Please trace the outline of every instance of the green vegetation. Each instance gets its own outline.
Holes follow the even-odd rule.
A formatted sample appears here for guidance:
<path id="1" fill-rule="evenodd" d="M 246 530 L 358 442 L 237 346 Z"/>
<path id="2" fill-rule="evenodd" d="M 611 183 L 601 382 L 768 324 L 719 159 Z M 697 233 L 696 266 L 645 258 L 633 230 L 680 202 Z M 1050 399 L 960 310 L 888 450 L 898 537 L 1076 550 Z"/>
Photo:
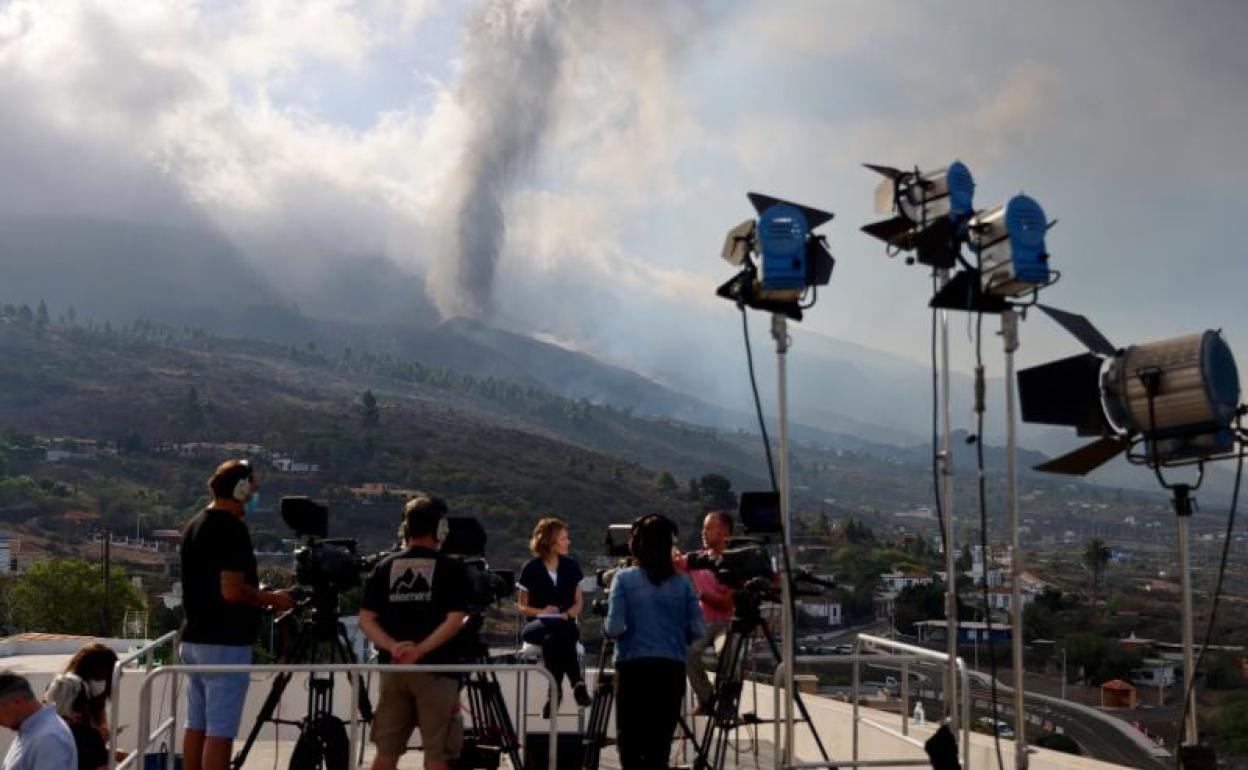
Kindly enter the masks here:
<path id="1" fill-rule="evenodd" d="M 1094 603 L 1099 595 L 1102 578 L 1110 560 L 1111 550 L 1104 540 L 1095 538 L 1086 543 L 1083 553 L 1083 562 L 1088 571 L 1091 583 L 1090 590 Z"/>
<path id="2" fill-rule="evenodd" d="M 11 624 L 18 629 L 30 629 L 51 633 L 110 636 L 119 636 L 126 611 L 143 609 L 143 598 L 133 584 L 116 574 L 109 579 L 107 591 L 98 566 L 74 559 L 48 559 L 29 566 L 23 575 L 12 580 L 5 593 Z"/>
<path id="3" fill-rule="evenodd" d="M 1080 631 L 1066 635 L 1062 641 L 1062 648 L 1066 650 L 1069 665 L 1083 669 L 1083 680 L 1085 684 L 1098 684 L 1114 679 L 1126 679 L 1132 669 L 1139 667 L 1142 661 L 1138 653 L 1127 650 L 1119 643 L 1099 633 L 1088 631 Z"/>
<path id="4" fill-rule="evenodd" d="M 1041 734 L 1034 739 L 1033 743 L 1039 747 L 1071 754 L 1081 756 L 1082 752 L 1077 742 L 1064 733 L 1058 733 L 1054 732 Z"/>
<path id="5" fill-rule="evenodd" d="M 1223 701 L 1219 709 L 1216 725 L 1217 741 L 1226 753 L 1232 756 L 1248 756 L 1248 692 L 1240 691 L 1231 694 Z"/>

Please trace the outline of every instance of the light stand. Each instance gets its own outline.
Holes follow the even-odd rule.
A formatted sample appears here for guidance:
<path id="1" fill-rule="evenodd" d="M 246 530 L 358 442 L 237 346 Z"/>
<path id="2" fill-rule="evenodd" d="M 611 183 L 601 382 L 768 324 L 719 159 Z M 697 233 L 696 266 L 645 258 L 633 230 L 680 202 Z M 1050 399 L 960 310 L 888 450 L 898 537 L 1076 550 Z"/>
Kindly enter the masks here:
<path id="1" fill-rule="evenodd" d="M 956 669 L 958 654 L 958 610 L 956 568 L 952 503 L 953 461 L 951 441 L 949 343 L 948 310 L 940 309 L 940 330 L 941 360 L 940 367 L 941 421 L 943 425 L 943 447 L 938 455 L 939 469 L 939 501 L 943 515 L 946 574 L 946 600 L 945 604 L 948 664 L 945 671 L 945 715 L 952 731 L 957 732 L 959 726 L 957 705 L 959 701 L 957 690 L 959 682 Z M 949 268 L 937 268 L 938 291 L 949 283 Z"/>
<path id="2" fill-rule="evenodd" d="M 1004 342 L 1006 387 L 1007 491 L 1008 526 L 1011 532 L 1011 637 L 1015 726 L 1015 767 L 1019 770 L 1026 770 L 1028 763 L 1026 732 L 1021 592 L 1022 552 L 1020 545 L 1018 503 L 1016 423 L 1017 401 L 1014 368 L 1014 354 L 1018 347 L 1018 312 L 1012 308 L 1001 312 L 1001 334 Z"/>
<path id="3" fill-rule="evenodd" d="M 772 317 L 771 334 L 776 346 L 778 387 L 779 453 L 779 473 L 778 477 L 783 556 L 780 567 L 782 613 L 781 618 L 781 632 L 782 660 L 794 661 L 794 641 L 795 635 L 790 567 L 789 561 L 791 552 L 789 459 L 788 439 L 786 354 L 791 341 L 787 333 L 787 319 L 782 313 L 774 313 Z M 794 665 L 784 665 L 784 764 L 792 764 L 794 760 L 795 721 L 794 708 Z"/>
<path id="4" fill-rule="evenodd" d="M 1181 627 L 1184 661 L 1184 688 L 1190 693 L 1187 708 L 1187 721 L 1184 731 L 1184 746 L 1198 746 L 1198 730 L 1196 690 L 1194 684 L 1196 673 L 1194 649 L 1193 616 L 1189 554 L 1190 545 L 1189 530 L 1190 519 L 1194 509 L 1194 501 L 1190 495 L 1192 488 L 1189 484 L 1175 484 L 1173 488 L 1174 495 L 1172 501 L 1177 521 L 1180 578 L 1181 582 Z"/>
<path id="5" fill-rule="evenodd" d="M 826 240 L 814 230 L 834 218 L 832 213 L 752 192 L 747 195 L 758 216 L 729 230 L 720 256 L 742 270 L 715 293 L 735 303 L 742 312 L 748 356 L 748 320 L 744 320 L 746 306 L 772 313 L 771 334 L 776 345 L 778 382 L 779 472 L 771 477 L 779 502 L 783 560 L 780 568 L 782 615 L 780 660 L 794 660 L 794 619 L 791 554 L 791 529 L 786 354 L 790 345 L 786 318 L 801 321 L 804 311 L 814 306 L 818 287 L 828 284 L 835 261 L 827 249 Z M 794 671 L 791 665 L 784 666 L 784 761 L 792 765 L 794 757 L 795 715 Z M 765 420 L 755 386 L 754 395 L 762 436 L 767 441 Z M 751 362 L 751 381 L 753 385 L 753 367 Z M 769 470 L 771 457 L 767 446 Z"/>

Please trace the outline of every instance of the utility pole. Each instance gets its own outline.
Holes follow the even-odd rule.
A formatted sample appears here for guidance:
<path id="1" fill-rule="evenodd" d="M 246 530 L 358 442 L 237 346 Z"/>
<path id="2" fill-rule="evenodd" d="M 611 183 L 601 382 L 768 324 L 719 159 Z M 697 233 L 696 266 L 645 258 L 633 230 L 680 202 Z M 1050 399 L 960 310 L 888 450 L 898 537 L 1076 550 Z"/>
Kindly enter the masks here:
<path id="1" fill-rule="evenodd" d="M 1065 647 L 1061 648 L 1062 663 L 1061 686 L 1061 692 L 1060 696 L 1062 700 L 1066 700 L 1067 674 L 1067 653 Z"/>
<path id="2" fill-rule="evenodd" d="M 104 591 L 103 611 L 104 611 L 102 628 L 104 637 L 108 638 L 112 636 L 110 627 L 111 623 L 110 591 L 111 551 L 111 528 L 105 527 L 102 549 L 102 571 Z"/>

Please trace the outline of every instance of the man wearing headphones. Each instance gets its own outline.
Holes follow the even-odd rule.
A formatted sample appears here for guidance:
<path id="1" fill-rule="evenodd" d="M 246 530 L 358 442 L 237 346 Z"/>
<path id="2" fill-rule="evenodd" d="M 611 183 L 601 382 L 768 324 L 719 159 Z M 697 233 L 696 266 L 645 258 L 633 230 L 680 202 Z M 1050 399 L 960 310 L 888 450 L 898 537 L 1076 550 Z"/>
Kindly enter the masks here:
<path id="1" fill-rule="evenodd" d="M 185 617 L 179 650 L 182 662 L 190 664 L 250 664 L 252 647 L 258 632 L 262 607 L 284 612 L 294 605 L 289 593 L 260 590 L 255 555 L 244 516 L 257 505 L 259 484 L 248 460 L 230 460 L 220 465 L 208 481 L 212 502 L 189 521 L 183 531 L 180 554 Z M 249 682 L 247 673 L 189 675 L 188 704 L 183 750 L 186 770 L 227 770 Z"/>
<path id="2" fill-rule="evenodd" d="M 444 529 L 447 504 L 438 497 L 423 495 L 410 499 L 404 508 L 401 536 L 406 548 L 381 561 L 367 580 L 358 625 L 378 649 L 380 662 L 444 664 L 459 662 L 454 645 L 450 643 L 466 621 L 470 588 L 463 565 L 437 551 Z M 380 695 L 372 726 L 372 738 L 377 748 L 372 770 L 395 770 L 415 726 L 420 726 L 426 770 L 447 770 L 458 757 L 462 742 L 462 725 L 459 720 L 459 678 L 456 674 L 382 673 Z"/>

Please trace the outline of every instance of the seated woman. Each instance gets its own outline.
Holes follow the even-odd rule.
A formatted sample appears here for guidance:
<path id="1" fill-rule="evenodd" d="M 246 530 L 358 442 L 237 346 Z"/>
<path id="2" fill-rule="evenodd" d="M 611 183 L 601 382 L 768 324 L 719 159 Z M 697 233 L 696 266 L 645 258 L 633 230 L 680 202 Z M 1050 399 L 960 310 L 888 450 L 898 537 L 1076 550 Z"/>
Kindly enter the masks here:
<path id="1" fill-rule="evenodd" d="M 76 746 L 78 761 L 77 770 L 103 770 L 109 764 L 106 744 L 99 731 L 90 724 L 89 709 L 89 698 L 86 685 L 80 677 L 71 673 L 62 673 L 55 677 L 45 693 L 44 701 L 55 706 L 57 712 L 70 728 Z"/>
<path id="2" fill-rule="evenodd" d="M 705 627 L 696 591 L 686 575 L 675 573 L 672 549 L 677 527 L 664 516 L 654 514 L 641 517 L 633 524 L 628 547 L 637 565 L 619 571 L 612 581 L 604 632 L 616 640 L 617 744 L 622 770 L 666 770 L 672 743 L 685 690 L 686 660 L 690 644 L 704 635 Z"/>
<path id="3" fill-rule="evenodd" d="M 556 679 L 560 700 L 562 696 L 562 680 L 565 675 L 570 682 L 578 706 L 587 707 L 591 702 L 577 656 L 578 631 L 576 621 L 583 607 L 583 596 L 579 585 L 584 575 L 578 563 L 567 556 L 570 549 L 570 538 L 567 524 L 560 519 L 546 516 L 534 528 L 529 547 L 535 558 L 524 564 L 517 582 L 519 591 L 518 606 L 522 616 L 529 619 L 522 630 L 522 638 L 525 642 L 541 646 L 545 666 Z M 543 718 L 549 717 L 553 705 L 548 700 L 543 709 Z"/>
<path id="4" fill-rule="evenodd" d="M 106 743 L 109 739 L 110 733 L 107 715 L 107 708 L 111 695 L 113 669 L 118 660 L 116 652 L 109 647 L 100 643 L 91 643 L 79 649 L 66 666 L 65 673 L 73 673 L 83 681 L 88 701 L 88 724 L 99 732 Z"/>

